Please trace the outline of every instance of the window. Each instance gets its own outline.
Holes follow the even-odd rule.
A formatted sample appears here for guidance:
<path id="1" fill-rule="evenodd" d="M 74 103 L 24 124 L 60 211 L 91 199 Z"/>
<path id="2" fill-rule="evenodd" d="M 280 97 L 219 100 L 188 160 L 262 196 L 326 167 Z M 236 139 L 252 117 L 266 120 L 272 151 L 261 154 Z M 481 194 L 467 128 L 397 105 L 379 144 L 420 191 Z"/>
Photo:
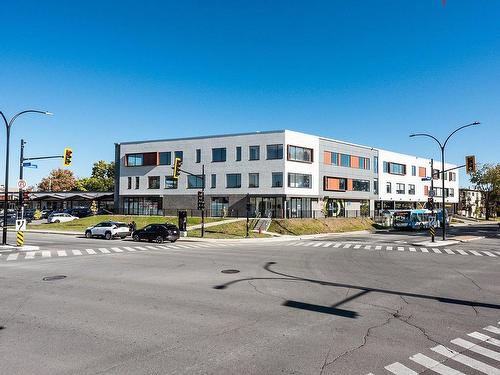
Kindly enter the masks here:
<path id="1" fill-rule="evenodd" d="M 383 163 L 383 172 L 385 173 L 389 173 L 389 163 L 385 161 Z"/>
<path id="2" fill-rule="evenodd" d="M 405 184 L 399 183 L 397 183 L 396 186 L 396 194 L 405 194 Z"/>
<path id="3" fill-rule="evenodd" d="M 267 160 L 283 159 L 283 144 L 272 144 L 266 146 L 267 150 Z"/>
<path id="4" fill-rule="evenodd" d="M 415 195 L 415 185 L 413 184 L 409 184 L 409 187 L 408 194 L 413 195 Z"/>
<path id="5" fill-rule="evenodd" d="M 148 189 L 159 189 L 160 187 L 160 177 L 158 176 L 148 176 Z"/>
<path id="6" fill-rule="evenodd" d="M 201 149 L 196 149 L 196 163 L 200 163 L 201 161 Z"/>
<path id="7" fill-rule="evenodd" d="M 454 188 L 449 188 L 449 197 L 454 197 Z"/>
<path id="8" fill-rule="evenodd" d="M 355 191 L 360 191 L 369 192 L 370 190 L 370 181 L 366 180 L 361 180 L 353 179 L 352 182 L 352 190 Z"/>
<path id="9" fill-rule="evenodd" d="M 260 158 L 260 146 L 249 146 L 249 160 L 259 160 Z"/>
<path id="10" fill-rule="evenodd" d="M 165 176 L 165 189 L 177 189 L 178 185 L 178 180 L 173 178 L 173 176 Z"/>
<path id="11" fill-rule="evenodd" d="M 216 174 L 211 174 L 211 188 L 216 188 Z"/>
<path id="12" fill-rule="evenodd" d="M 226 160 L 226 148 L 212 148 L 212 162 L 225 162 Z"/>
<path id="13" fill-rule="evenodd" d="M 342 154 L 341 153 L 340 161 L 340 165 L 344 167 L 350 167 L 351 165 L 351 159 L 350 155 Z"/>
<path id="14" fill-rule="evenodd" d="M 388 162 L 388 173 L 392 174 L 405 175 L 406 173 L 406 165 L 401 164 L 392 162 Z"/>
<path id="15" fill-rule="evenodd" d="M 238 174 L 226 174 L 226 187 L 229 188 L 241 188 L 241 174 L 237 173 Z"/>
<path id="16" fill-rule="evenodd" d="M 288 145 L 288 160 L 291 161 L 297 161 L 301 162 L 312 163 L 313 161 L 313 150 L 309 148 Z"/>
<path id="17" fill-rule="evenodd" d="M 359 162 L 358 168 L 361 169 L 369 170 L 370 168 L 370 159 L 365 157 L 358 157 L 358 164 Z M 354 167 L 356 167 L 355 164 Z"/>
<path id="18" fill-rule="evenodd" d="M 143 164 L 143 154 L 129 154 L 125 157 L 127 157 L 127 166 L 142 166 Z"/>
<path id="19" fill-rule="evenodd" d="M 203 176 L 201 175 L 188 175 L 187 178 L 187 188 L 190 189 L 199 189 L 203 188 Z"/>
<path id="20" fill-rule="evenodd" d="M 311 183 L 312 175 L 307 174 L 289 173 L 288 176 L 288 187 L 297 188 L 311 188 Z"/>
<path id="21" fill-rule="evenodd" d="M 412 176 L 416 176 L 416 166 L 412 165 L 411 167 L 412 171 Z"/>
<path id="22" fill-rule="evenodd" d="M 249 188 L 258 188 L 259 186 L 259 173 L 249 173 Z"/>
<path id="23" fill-rule="evenodd" d="M 378 156 L 374 156 L 373 163 L 374 166 L 373 169 L 375 173 L 378 173 Z"/>
<path id="24" fill-rule="evenodd" d="M 434 187 L 435 195 L 437 197 L 442 197 L 442 188 L 440 188 Z"/>
<path id="25" fill-rule="evenodd" d="M 183 160 L 183 151 L 175 151 L 174 154 L 175 158 L 181 158 L 179 159 Z"/>
<path id="26" fill-rule="evenodd" d="M 436 180 L 440 178 L 440 171 L 437 169 L 433 169 L 433 176 L 432 176 L 434 180 Z"/>
<path id="27" fill-rule="evenodd" d="M 374 194 L 378 194 L 378 180 L 376 177 L 373 181 L 373 192 Z"/>
<path id="28" fill-rule="evenodd" d="M 236 149 L 236 161 L 241 161 L 242 155 L 241 157 L 241 152 L 242 148 L 239 146 L 237 146 Z"/>
<path id="29" fill-rule="evenodd" d="M 342 178 L 332 177 L 325 176 L 323 182 L 324 185 L 323 188 L 326 191 L 345 191 L 347 188 L 347 180 L 346 178 Z"/>
<path id="30" fill-rule="evenodd" d="M 332 164 L 335 165 L 339 165 L 339 154 L 337 153 L 332 153 Z"/>
<path id="31" fill-rule="evenodd" d="M 162 165 L 171 165 L 171 152 L 160 152 L 159 155 L 159 164 Z"/>
<path id="32" fill-rule="evenodd" d="M 127 180 L 127 187 L 128 189 L 132 189 L 132 177 L 128 177 Z"/>
<path id="33" fill-rule="evenodd" d="M 386 193 L 390 194 L 392 193 L 392 189 L 391 182 L 387 182 L 386 185 Z"/>
<path id="34" fill-rule="evenodd" d="M 139 189 L 139 184 L 140 186 L 139 181 L 140 181 L 138 176 L 136 177 L 135 178 L 135 189 Z"/>
<path id="35" fill-rule="evenodd" d="M 272 172 L 272 187 L 283 187 L 283 173 L 281 172 Z"/>

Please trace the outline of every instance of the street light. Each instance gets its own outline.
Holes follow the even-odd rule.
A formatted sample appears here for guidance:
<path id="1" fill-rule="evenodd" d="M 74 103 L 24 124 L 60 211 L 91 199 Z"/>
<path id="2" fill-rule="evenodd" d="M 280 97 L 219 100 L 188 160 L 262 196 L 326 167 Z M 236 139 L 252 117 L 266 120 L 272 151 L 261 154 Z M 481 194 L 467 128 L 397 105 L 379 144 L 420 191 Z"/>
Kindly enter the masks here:
<path id="1" fill-rule="evenodd" d="M 15 115 L 8 121 L 4 114 L 0 110 L 0 114 L 4 121 L 6 128 L 7 133 L 6 142 L 6 162 L 5 166 L 4 201 L 3 229 L 2 245 L 5 245 L 7 241 L 7 222 L 8 200 L 8 195 L 9 161 L 10 135 L 11 127 L 16 119 L 21 115 L 27 113 L 37 113 L 47 115 L 52 115 L 51 112 L 35 110 L 26 110 L 20 112 Z"/>
<path id="2" fill-rule="evenodd" d="M 480 122 L 475 121 L 475 122 L 462 126 L 454 130 L 446 139 L 444 143 L 442 143 L 435 137 L 429 134 L 423 133 L 411 134 L 410 137 L 425 136 L 434 139 L 438 144 L 441 150 L 441 154 L 442 168 L 441 172 L 442 186 L 442 226 L 443 230 L 442 235 L 442 239 L 445 240 L 446 238 L 445 231 L 446 227 L 445 208 L 445 192 L 444 173 L 445 169 L 444 165 L 445 161 L 445 148 L 448 141 L 451 137 L 453 135 L 457 132 L 464 128 L 480 124 Z M 433 179 L 433 171 L 431 171 L 431 175 Z"/>

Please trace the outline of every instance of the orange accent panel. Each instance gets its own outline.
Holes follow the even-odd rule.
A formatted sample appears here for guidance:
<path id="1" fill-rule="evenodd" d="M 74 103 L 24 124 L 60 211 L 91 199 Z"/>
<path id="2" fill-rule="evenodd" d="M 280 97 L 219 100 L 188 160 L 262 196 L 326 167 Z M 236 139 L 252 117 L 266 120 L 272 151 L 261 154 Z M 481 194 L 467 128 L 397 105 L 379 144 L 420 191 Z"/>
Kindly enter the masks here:
<path id="1" fill-rule="evenodd" d="M 419 177 L 426 177 L 426 168 L 424 167 L 419 167 Z"/>
<path id="2" fill-rule="evenodd" d="M 359 157 L 355 156 L 352 156 L 351 154 L 351 167 L 353 168 L 357 168 L 361 167 L 359 165 Z"/>
<path id="3" fill-rule="evenodd" d="M 332 164 L 332 156 L 331 152 L 327 151 L 324 151 L 324 164 L 328 164 L 328 165 Z"/>
<path id="4" fill-rule="evenodd" d="M 353 181 L 352 179 L 348 179 L 347 182 L 347 189 L 348 191 L 352 191 L 353 189 Z"/>
<path id="5" fill-rule="evenodd" d="M 339 190 L 339 180 L 336 178 L 327 178 L 326 181 L 326 190 Z"/>

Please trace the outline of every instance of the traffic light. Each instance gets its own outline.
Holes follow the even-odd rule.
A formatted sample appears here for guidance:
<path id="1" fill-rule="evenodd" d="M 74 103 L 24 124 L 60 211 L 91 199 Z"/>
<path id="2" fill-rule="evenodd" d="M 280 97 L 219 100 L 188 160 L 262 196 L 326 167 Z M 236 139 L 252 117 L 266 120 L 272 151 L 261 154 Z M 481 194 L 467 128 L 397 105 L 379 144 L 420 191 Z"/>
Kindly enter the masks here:
<path id="1" fill-rule="evenodd" d="M 68 148 L 65 148 L 64 151 L 63 162 L 64 166 L 70 166 L 72 161 L 72 149 Z"/>
<path id="2" fill-rule="evenodd" d="M 173 173 L 173 178 L 177 180 L 179 177 L 181 169 L 182 163 L 182 162 L 181 158 L 175 158 L 174 162 Z"/>
<path id="3" fill-rule="evenodd" d="M 470 156 L 466 156 L 466 172 L 467 174 L 471 174 L 476 172 L 476 167 L 475 156 L 473 155 L 468 155 Z"/>
<path id="4" fill-rule="evenodd" d="M 198 199 L 197 204 L 198 210 L 203 210 L 205 206 L 204 196 L 204 192 L 202 191 L 198 191 Z"/>

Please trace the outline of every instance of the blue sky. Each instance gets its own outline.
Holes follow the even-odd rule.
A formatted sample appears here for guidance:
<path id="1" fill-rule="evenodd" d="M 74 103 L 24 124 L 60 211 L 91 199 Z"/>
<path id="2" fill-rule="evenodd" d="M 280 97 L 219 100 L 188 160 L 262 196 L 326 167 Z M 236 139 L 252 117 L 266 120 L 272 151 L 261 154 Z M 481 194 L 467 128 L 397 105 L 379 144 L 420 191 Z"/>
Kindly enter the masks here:
<path id="1" fill-rule="evenodd" d="M 18 119 L 11 132 L 12 162 L 11 186 L 17 179 L 20 138 L 27 138 L 26 154 L 30 156 L 62 153 L 64 146 L 72 146 L 74 153 L 72 169 L 77 176 L 88 176 L 94 160 L 113 160 L 115 142 L 135 140 L 279 129 L 291 129 L 422 156 L 439 158 L 438 147 L 428 139 L 411 139 L 407 136 L 414 131 L 430 132 L 441 138 L 460 125 L 479 120 L 483 125 L 457 134 L 448 145 L 447 160 L 462 164 L 466 154 L 476 154 L 479 162 L 499 162 L 500 130 L 500 2 L 496 0 L 468 1 L 448 1 L 444 7 L 440 0 L 402 1 L 175 1 L 14 1 L 3 3 L 0 30 L 0 109 L 9 115 L 28 107 L 52 111 L 53 117 L 33 115 Z M 53 168 L 60 166 L 60 161 L 38 162 L 39 168 L 25 170 L 29 184 L 36 183 Z M 4 176 L 5 130 L 0 128 L 0 174 Z"/>

